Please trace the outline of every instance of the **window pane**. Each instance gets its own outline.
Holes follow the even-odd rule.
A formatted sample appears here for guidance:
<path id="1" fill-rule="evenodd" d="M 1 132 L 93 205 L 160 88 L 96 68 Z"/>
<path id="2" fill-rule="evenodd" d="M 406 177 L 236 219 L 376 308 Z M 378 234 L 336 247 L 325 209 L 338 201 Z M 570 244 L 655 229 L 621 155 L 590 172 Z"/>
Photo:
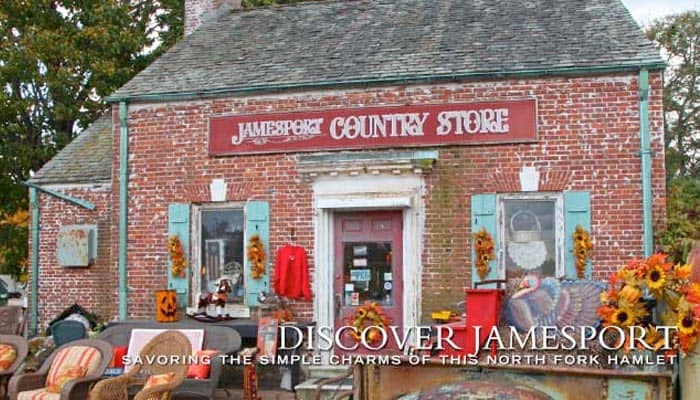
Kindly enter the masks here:
<path id="1" fill-rule="evenodd" d="M 529 273 L 533 273 L 542 276 L 556 276 L 556 241 L 555 200 L 504 200 L 506 251 L 506 279 L 519 278 Z"/>
<path id="2" fill-rule="evenodd" d="M 206 210 L 201 212 L 201 237 L 202 261 L 200 290 L 212 293 L 216 290 L 216 281 L 223 276 L 232 280 L 233 285 L 232 292 L 229 296 L 227 302 L 236 303 L 241 303 L 244 297 L 243 260 L 244 255 L 243 246 L 243 235 L 244 221 L 242 209 L 226 209 L 222 210 Z"/>
<path id="3" fill-rule="evenodd" d="M 393 287 L 392 264 L 392 242 L 355 242 L 344 244 L 344 306 L 351 306 L 361 305 L 370 300 L 385 305 L 391 305 L 393 301 L 392 293 Z"/>

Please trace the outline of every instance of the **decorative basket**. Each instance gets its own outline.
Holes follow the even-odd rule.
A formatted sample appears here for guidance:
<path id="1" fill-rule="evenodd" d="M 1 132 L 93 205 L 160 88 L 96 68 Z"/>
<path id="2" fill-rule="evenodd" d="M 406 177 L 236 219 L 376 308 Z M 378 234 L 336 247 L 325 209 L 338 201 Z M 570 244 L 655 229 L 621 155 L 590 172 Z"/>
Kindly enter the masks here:
<path id="1" fill-rule="evenodd" d="M 512 215 L 510 222 L 511 240 L 515 242 L 530 242 L 541 241 L 541 225 L 536 215 L 532 212 L 528 210 L 519 210 Z M 521 228 L 527 224 L 526 218 L 530 218 L 529 229 L 525 230 L 516 230 L 515 226 L 517 222 L 518 227 Z"/>

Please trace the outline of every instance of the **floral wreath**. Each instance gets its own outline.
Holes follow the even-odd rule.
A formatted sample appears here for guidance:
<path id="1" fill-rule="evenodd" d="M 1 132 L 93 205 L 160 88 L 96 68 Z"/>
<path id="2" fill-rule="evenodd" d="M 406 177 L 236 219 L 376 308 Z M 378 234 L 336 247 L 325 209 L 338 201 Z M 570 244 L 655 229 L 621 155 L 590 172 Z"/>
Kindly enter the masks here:
<path id="1" fill-rule="evenodd" d="M 481 280 L 485 279 L 490 271 L 489 262 L 495 258 L 494 249 L 494 242 L 492 237 L 488 232 L 484 226 L 474 235 L 475 241 L 475 248 L 476 258 L 475 262 L 476 266 L 476 270 Z"/>
<path id="2" fill-rule="evenodd" d="M 260 279 L 265 274 L 266 268 L 265 266 L 266 262 L 266 254 L 264 245 L 259 235 L 255 234 L 250 237 L 249 244 L 247 250 L 247 254 L 252 266 L 251 273 L 251 277 L 254 279 Z"/>
<path id="3" fill-rule="evenodd" d="M 173 277 L 185 278 L 186 276 L 185 269 L 186 271 L 187 263 L 183 246 L 180 240 L 178 235 L 173 235 L 169 237 L 168 244 L 168 251 L 171 262 L 171 272 Z"/>
<path id="4" fill-rule="evenodd" d="M 587 262 L 591 256 L 591 251 L 593 248 L 589 232 L 580 225 L 577 225 L 573 234 L 574 252 L 575 264 L 578 278 L 583 279 L 584 277 Z"/>
<path id="5" fill-rule="evenodd" d="M 388 319 L 379 305 L 375 302 L 371 302 L 359 307 L 355 311 L 355 313 L 348 318 L 349 323 L 356 329 L 350 330 L 350 336 L 357 342 L 361 341 L 362 333 L 365 329 L 369 329 L 366 335 L 366 339 L 368 343 L 374 344 L 381 340 L 381 334 L 377 328 L 383 328 L 388 326 Z"/>
<path id="6" fill-rule="evenodd" d="M 672 344 L 680 349 L 681 355 L 687 354 L 700 339 L 700 284 L 690 282 L 691 265 L 674 265 L 667 261 L 667 254 L 655 254 L 645 260 L 635 260 L 611 275 L 609 279 L 608 290 L 601 294 L 601 307 L 597 310 L 605 326 L 613 325 L 623 328 L 638 325 L 647 328 L 645 342 L 657 349 Z M 666 343 L 663 334 L 657 331 L 655 323 L 647 321 L 649 313 L 642 299 L 643 292 L 647 290 L 661 308 L 660 317 L 661 326 L 677 326 L 677 331 L 671 331 L 671 343 Z"/>

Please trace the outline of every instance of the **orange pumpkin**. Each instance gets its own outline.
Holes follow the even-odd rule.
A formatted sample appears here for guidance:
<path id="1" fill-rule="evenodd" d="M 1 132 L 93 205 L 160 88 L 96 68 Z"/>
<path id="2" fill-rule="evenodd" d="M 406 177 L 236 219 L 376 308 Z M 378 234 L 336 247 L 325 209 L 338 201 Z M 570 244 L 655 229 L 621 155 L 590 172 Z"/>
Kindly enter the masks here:
<path id="1" fill-rule="evenodd" d="M 158 290 L 156 293 L 156 319 L 160 322 L 175 322 L 179 320 L 177 305 L 177 295 L 175 290 Z"/>

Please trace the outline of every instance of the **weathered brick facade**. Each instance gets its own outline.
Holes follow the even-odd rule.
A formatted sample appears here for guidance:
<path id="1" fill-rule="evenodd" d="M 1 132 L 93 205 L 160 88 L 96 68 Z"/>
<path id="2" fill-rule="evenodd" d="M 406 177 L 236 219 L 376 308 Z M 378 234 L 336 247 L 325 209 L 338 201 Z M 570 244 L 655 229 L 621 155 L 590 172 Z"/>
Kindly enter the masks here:
<path id="1" fill-rule="evenodd" d="M 111 253 L 111 238 L 112 196 L 110 184 L 94 185 L 64 186 L 56 189 L 67 195 L 90 202 L 96 206 L 92 211 L 58 198 L 42 193 L 39 197 L 40 219 L 39 270 L 38 282 L 39 286 L 39 325 L 42 329 L 61 312 L 75 303 L 100 316 L 107 317 L 115 314 L 116 290 L 116 271 Z M 57 260 L 57 238 L 61 225 L 90 224 L 97 225 L 98 244 L 96 262 L 88 268 L 68 268 L 59 266 Z"/>
<path id="2" fill-rule="evenodd" d="M 154 291 L 167 285 L 167 208 L 169 203 L 207 201 L 212 178 L 224 178 L 229 187 L 227 201 L 264 200 L 271 202 L 270 250 L 284 244 L 290 227 L 296 227 L 297 243 L 307 248 L 312 263 L 314 243 L 312 196 L 310 183 L 302 181 L 296 169 L 297 153 L 210 158 L 207 151 L 208 117 L 213 115 L 297 111 L 366 106 L 488 101 L 537 97 L 539 143 L 437 147 L 440 156 L 433 170 L 425 174 L 426 203 L 422 263 L 422 292 L 422 317 L 462 298 L 461 288 L 470 284 L 470 194 L 512 191 L 522 166 L 535 166 L 540 173 L 540 190 L 590 190 L 592 197 L 592 234 L 597 250 L 593 253 L 594 277 L 599 279 L 631 257 L 642 256 L 642 214 L 639 145 L 639 107 L 636 73 L 616 75 L 471 82 L 451 84 L 275 94 L 153 104 L 129 104 L 130 167 L 128 229 L 129 313 L 132 318 L 154 318 Z M 76 301 L 113 318 L 116 314 L 116 286 L 119 178 L 119 113 L 114 111 L 112 191 L 85 189 L 69 192 L 98 204 L 97 211 L 82 210 L 56 199 L 42 196 L 40 311 L 42 324 L 63 307 Z M 55 234 L 59 223 L 100 222 L 100 255 L 98 264 L 88 269 L 66 270 L 55 267 Z M 661 75 L 654 72 L 651 76 L 650 115 L 652 137 L 654 217 L 657 222 L 664 220 L 665 198 L 662 123 Z M 299 319 L 313 319 L 311 302 L 293 305 Z M 111 215 L 111 231 L 102 228 Z M 105 246 L 111 242 L 111 253 Z"/>

